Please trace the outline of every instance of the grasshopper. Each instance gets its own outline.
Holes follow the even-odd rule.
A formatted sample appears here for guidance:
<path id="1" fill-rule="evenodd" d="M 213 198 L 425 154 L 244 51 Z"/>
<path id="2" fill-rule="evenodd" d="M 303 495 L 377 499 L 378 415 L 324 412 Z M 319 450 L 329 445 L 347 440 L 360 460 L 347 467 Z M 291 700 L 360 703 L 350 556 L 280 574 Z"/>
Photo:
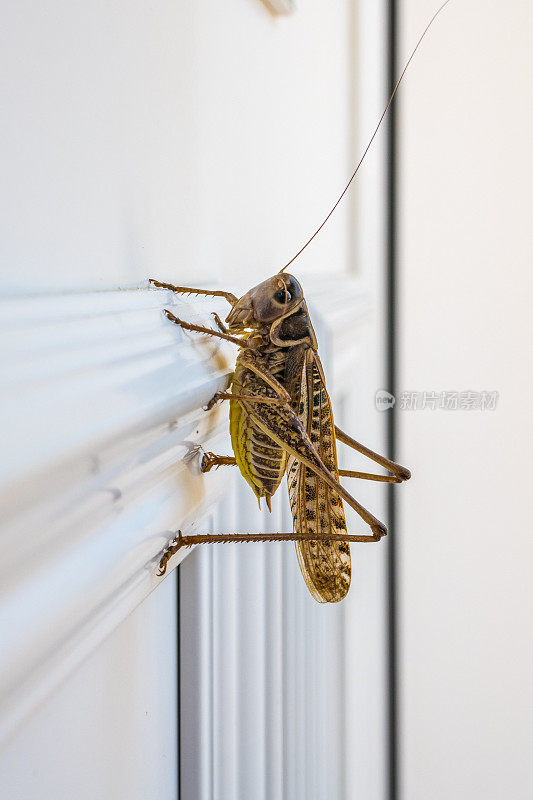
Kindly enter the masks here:
<path id="1" fill-rule="evenodd" d="M 340 475 L 395 484 L 410 478 L 409 470 L 370 450 L 335 426 L 316 339 L 301 285 L 293 275 L 280 272 L 252 289 L 239 299 L 232 293 L 178 286 L 151 280 L 151 285 L 180 293 L 192 293 L 223 297 L 232 305 L 224 326 L 216 314 L 217 330 L 183 321 L 166 309 L 167 319 L 184 329 L 227 340 L 240 347 L 229 390 L 217 392 L 208 404 L 207 409 L 224 400 L 230 401 L 230 429 L 233 457 L 207 453 L 202 457 L 201 471 L 207 472 L 214 467 L 236 465 L 260 502 L 263 497 L 270 511 L 271 499 L 286 474 L 294 527 L 291 533 L 211 535 L 176 536 L 161 557 L 159 574 L 163 575 L 170 557 L 182 547 L 205 543 L 279 541 L 295 540 L 300 568 L 310 593 L 318 602 L 338 602 L 348 593 L 351 576 L 350 542 L 377 542 L 387 534 L 387 527 L 361 505 L 339 482 Z M 336 440 L 343 442 L 389 471 L 390 475 L 338 470 Z M 343 506 L 343 500 L 357 512 L 372 532 L 359 535 L 348 535 Z"/>
<path id="2" fill-rule="evenodd" d="M 223 400 L 230 400 L 230 429 L 233 457 L 208 453 L 203 456 L 201 468 L 204 473 L 218 466 L 237 465 L 260 502 L 263 497 L 270 510 L 273 495 L 286 474 L 293 522 L 293 532 L 268 534 L 182 535 L 180 531 L 164 552 L 159 565 L 159 575 L 164 574 L 169 560 L 181 547 L 204 543 L 294 541 L 301 570 L 310 593 L 319 602 L 336 602 L 346 597 L 351 581 L 350 542 L 376 542 L 387 534 L 387 527 L 361 505 L 338 481 L 341 476 L 399 484 L 411 477 L 408 469 L 372 451 L 335 426 L 316 339 L 301 285 L 293 275 L 285 272 L 320 232 L 347 192 L 376 136 L 408 67 L 433 22 L 451 0 L 445 0 L 430 20 L 408 59 L 369 141 L 346 186 L 321 224 L 291 260 L 275 275 L 253 288 L 239 299 L 230 292 L 189 288 L 151 280 L 152 286 L 177 292 L 223 297 L 232 305 L 225 324 L 214 314 L 217 330 L 185 322 L 166 309 L 167 318 L 184 329 L 225 339 L 237 345 L 239 349 L 229 391 L 217 392 L 208 405 L 208 409 Z M 388 475 L 338 469 L 336 447 L 337 439 L 389 471 Z M 353 508 L 370 529 L 370 533 L 352 535 L 347 533 L 343 501 Z"/>

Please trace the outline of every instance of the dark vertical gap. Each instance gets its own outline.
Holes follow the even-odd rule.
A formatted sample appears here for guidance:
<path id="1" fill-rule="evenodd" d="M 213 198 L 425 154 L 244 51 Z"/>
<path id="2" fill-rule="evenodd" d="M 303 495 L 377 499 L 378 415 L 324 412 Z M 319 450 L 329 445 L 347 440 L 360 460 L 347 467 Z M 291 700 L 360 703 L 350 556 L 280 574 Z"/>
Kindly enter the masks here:
<path id="1" fill-rule="evenodd" d="M 176 629 L 177 669 L 177 705 L 176 709 L 177 721 L 177 800 L 182 800 L 181 783 L 181 646 L 180 623 L 180 576 L 181 570 L 179 565 L 176 570 L 176 604 L 177 612 L 176 617 L 177 625 Z"/>
<path id="2" fill-rule="evenodd" d="M 398 756 L 398 687 L 397 626 L 398 613 L 397 592 L 397 547 L 396 543 L 397 531 L 396 497 L 392 485 L 388 487 L 388 520 L 391 533 L 388 539 L 388 654 L 389 781 L 388 800 L 398 800 L 399 771 Z M 391 104 L 388 131 L 387 158 L 387 238 L 386 299 L 388 324 L 387 329 L 387 383 L 389 392 L 397 397 L 396 374 L 396 359 L 395 342 L 397 333 L 396 300 L 396 177 L 397 103 Z M 391 93 L 396 82 L 397 0 L 388 0 L 388 38 L 387 93 Z M 390 457 L 394 460 L 396 456 L 396 426 L 395 407 L 387 412 L 387 435 Z"/>

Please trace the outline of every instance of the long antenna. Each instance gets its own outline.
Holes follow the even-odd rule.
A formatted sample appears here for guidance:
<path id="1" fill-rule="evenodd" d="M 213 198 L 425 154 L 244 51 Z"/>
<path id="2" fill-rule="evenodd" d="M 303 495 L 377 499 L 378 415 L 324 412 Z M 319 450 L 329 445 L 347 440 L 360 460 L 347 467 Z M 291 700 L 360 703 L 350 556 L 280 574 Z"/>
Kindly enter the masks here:
<path id="1" fill-rule="evenodd" d="M 330 218 L 345 195 L 361 166 L 377 134 L 408 68 L 418 49 L 434 21 L 441 12 L 451 0 L 446 0 L 434 14 L 419 38 L 396 83 L 386 106 L 370 139 L 354 171 L 341 194 L 325 218 L 317 229 L 301 248 L 285 266 L 279 271 L 282 272 L 296 260 L 318 234 Z"/>

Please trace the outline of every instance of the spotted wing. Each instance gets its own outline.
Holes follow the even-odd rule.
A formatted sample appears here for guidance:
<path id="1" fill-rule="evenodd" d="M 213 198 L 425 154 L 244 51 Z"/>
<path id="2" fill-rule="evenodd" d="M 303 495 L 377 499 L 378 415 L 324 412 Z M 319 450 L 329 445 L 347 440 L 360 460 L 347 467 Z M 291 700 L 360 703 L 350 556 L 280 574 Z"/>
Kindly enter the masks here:
<path id="1" fill-rule="evenodd" d="M 287 476 L 289 496 L 294 523 L 294 532 L 311 536 L 315 533 L 327 533 L 342 534 L 347 532 L 343 504 L 339 495 L 296 458 L 290 454 L 287 466 Z M 305 352 L 302 369 L 300 398 L 298 415 L 324 464 L 334 477 L 339 478 L 337 460 L 334 423 L 330 399 L 327 392 L 321 363 L 316 353 L 310 349 Z M 320 602 L 336 602 L 344 598 L 349 589 L 351 576 L 351 561 L 349 543 L 341 541 L 330 542 L 311 539 L 295 543 L 299 564 L 306 584 L 313 597 Z"/>

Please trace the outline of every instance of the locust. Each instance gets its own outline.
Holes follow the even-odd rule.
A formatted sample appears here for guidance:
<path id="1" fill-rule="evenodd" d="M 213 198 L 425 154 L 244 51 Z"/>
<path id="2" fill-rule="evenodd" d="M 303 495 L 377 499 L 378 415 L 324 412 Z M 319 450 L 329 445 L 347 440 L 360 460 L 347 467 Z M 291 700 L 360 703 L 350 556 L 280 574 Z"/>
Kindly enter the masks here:
<path id="1" fill-rule="evenodd" d="M 236 465 L 260 502 L 263 498 L 270 511 L 272 497 L 286 476 L 294 531 L 285 533 L 207 534 L 184 536 L 179 531 L 160 559 L 159 574 L 164 574 L 169 560 L 180 548 L 204 543 L 294 541 L 301 571 L 311 595 L 319 602 L 338 602 L 347 595 L 351 578 L 350 542 L 377 542 L 388 533 L 386 526 L 361 505 L 338 481 L 341 476 L 398 484 L 410 478 L 408 469 L 374 452 L 335 426 L 331 403 L 327 390 L 316 338 L 301 285 L 293 275 L 280 272 L 250 290 L 239 299 L 229 292 L 177 286 L 152 279 L 151 285 L 178 293 L 192 293 L 224 297 L 232 307 L 224 323 L 214 314 L 218 330 L 186 322 L 165 309 L 168 320 L 186 330 L 230 341 L 240 348 L 228 391 L 218 391 L 206 406 L 208 411 L 218 402 L 230 400 L 230 435 L 234 456 L 204 453 L 200 469 L 205 473 L 216 467 Z M 336 439 L 388 470 L 389 475 L 338 469 Z M 356 511 L 370 532 L 355 535 L 347 532 L 343 501 Z"/>
<path id="2" fill-rule="evenodd" d="M 378 132 L 408 67 L 433 22 L 451 0 L 445 0 L 430 20 L 409 56 L 370 139 L 346 186 L 327 215 L 312 235 L 284 267 L 239 298 L 227 291 L 179 286 L 151 279 L 152 286 L 176 292 L 226 298 L 231 307 L 224 323 L 214 314 L 217 330 L 180 320 L 169 309 L 164 312 L 169 321 L 186 330 L 230 341 L 239 348 L 228 391 L 218 391 L 207 405 L 207 411 L 220 401 L 230 401 L 230 431 L 233 456 L 204 453 L 200 469 L 205 473 L 216 467 L 236 465 L 260 502 L 262 497 L 270 511 L 272 497 L 286 476 L 293 523 L 292 532 L 182 535 L 181 530 L 169 544 L 160 559 L 159 574 L 164 575 L 169 560 L 180 548 L 206 543 L 294 541 L 302 575 L 313 598 L 319 602 L 338 602 L 347 595 L 351 579 L 350 543 L 377 542 L 387 534 L 387 527 L 356 500 L 340 483 L 340 476 L 390 483 L 400 483 L 412 477 L 410 471 L 358 442 L 335 425 L 315 335 L 302 288 L 296 277 L 285 271 L 313 241 L 333 214 L 355 178 Z M 355 450 L 386 470 L 388 475 L 339 469 L 337 459 L 337 440 Z M 366 533 L 348 535 L 343 503 L 347 503 L 367 526 Z"/>

